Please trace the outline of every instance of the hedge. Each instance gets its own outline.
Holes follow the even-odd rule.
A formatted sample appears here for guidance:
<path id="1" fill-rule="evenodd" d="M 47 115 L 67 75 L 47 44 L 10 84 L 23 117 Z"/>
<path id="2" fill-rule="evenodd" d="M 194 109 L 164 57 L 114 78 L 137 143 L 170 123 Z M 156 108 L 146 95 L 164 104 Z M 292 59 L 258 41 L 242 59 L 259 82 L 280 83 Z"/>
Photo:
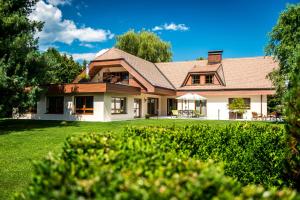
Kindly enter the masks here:
<path id="1" fill-rule="evenodd" d="M 35 172 L 33 181 L 24 193 L 17 195 L 15 199 L 299 199 L 299 195 L 294 191 L 284 188 L 279 190 L 274 187 L 267 188 L 260 185 L 244 184 L 248 181 L 253 182 L 252 177 L 258 177 L 258 171 L 278 170 L 270 173 L 264 180 L 262 173 L 256 180 L 262 180 L 267 183 L 273 183 L 276 177 L 281 177 L 279 172 L 284 166 L 283 155 L 286 150 L 279 150 L 285 142 L 286 138 L 284 131 L 279 127 L 274 126 L 266 127 L 244 124 L 216 128 L 209 126 L 189 126 L 182 128 L 171 127 L 127 128 L 120 135 L 102 134 L 86 134 L 69 137 L 64 145 L 62 153 L 57 157 L 50 155 L 41 162 L 35 163 Z M 271 158 L 273 163 L 280 166 L 271 167 L 258 160 L 261 159 Z M 237 161 L 241 162 L 242 167 L 247 161 L 250 167 L 245 168 L 245 172 L 233 172 L 233 169 L 240 170 L 244 168 L 238 166 Z M 239 155 L 230 162 L 229 157 L 240 150 Z M 271 145 L 279 145 L 277 150 L 269 154 L 275 148 Z M 255 176 L 251 176 L 250 169 L 254 170 Z M 249 133 L 244 129 L 253 129 Z M 254 159 L 252 165 L 250 158 Z M 250 156 L 249 151 L 254 151 Z M 263 129 L 267 129 L 263 135 Z M 264 141 L 258 142 L 259 138 Z M 262 145 L 267 148 L 261 149 Z M 256 153 L 260 148 L 261 152 Z M 228 149 L 233 147 L 238 149 Z"/>

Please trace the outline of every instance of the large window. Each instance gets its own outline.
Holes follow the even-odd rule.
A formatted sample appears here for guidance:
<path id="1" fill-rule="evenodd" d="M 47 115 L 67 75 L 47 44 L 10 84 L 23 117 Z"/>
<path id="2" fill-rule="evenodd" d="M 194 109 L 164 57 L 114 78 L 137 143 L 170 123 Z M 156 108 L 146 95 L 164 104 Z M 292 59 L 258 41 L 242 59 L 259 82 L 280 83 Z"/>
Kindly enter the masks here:
<path id="1" fill-rule="evenodd" d="M 78 114 L 93 114 L 94 107 L 93 102 L 93 96 L 76 96 L 75 99 L 75 113 Z"/>
<path id="2" fill-rule="evenodd" d="M 205 83 L 208 84 L 212 84 L 213 82 L 213 75 L 206 75 L 205 78 Z"/>
<path id="3" fill-rule="evenodd" d="M 250 109 L 251 99 L 249 98 L 242 98 L 244 101 L 245 105 L 245 109 Z M 232 104 L 233 100 L 237 98 L 229 98 L 229 104 Z"/>
<path id="4" fill-rule="evenodd" d="M 106 72 L 104 73 L 103 74 L 103 82 L 110 83 L 119 83 L 128 84 L 129 77 L 129 73 L 127 72 Z"/>
<path id="5" fill-rule="evenodd" d="M 192 79 L 192 84 L 200 84 L 200 75 L 198 74 L 193 74 L 195 75 L 191 75 Z"/>
<path id="6" fill-rule="evenodd" d="M 126 98 L 124 97 L 112 97 L 111 104 L 111 114 L 126 114 Z"/>
<path id="7" fill-rule="evenodd" d="M 50 114 L 63 114 L 64 110 L 64 97 L 62 96 L 48 96 L 47 99 L 47 113 Z"/>

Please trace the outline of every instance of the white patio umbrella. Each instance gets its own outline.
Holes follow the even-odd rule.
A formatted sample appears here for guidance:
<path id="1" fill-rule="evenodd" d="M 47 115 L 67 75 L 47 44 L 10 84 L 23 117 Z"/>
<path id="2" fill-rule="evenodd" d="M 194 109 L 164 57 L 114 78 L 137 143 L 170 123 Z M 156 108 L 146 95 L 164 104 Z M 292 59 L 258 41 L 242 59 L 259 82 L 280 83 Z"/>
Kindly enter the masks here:
<path id="1" fill-rule="evenodd" d="M 182 109 L 183 107 L 183 100 L 187 100 L 188 102 L 188 111 L 189 109 L 189 100 L 195 100 L 193 101 L 198 100 L 204 100 L 208 99 L 200 95 L 193 93 L 187 93 L 187 94 L 177 97 L 178 100 L 182 100 Z"/>

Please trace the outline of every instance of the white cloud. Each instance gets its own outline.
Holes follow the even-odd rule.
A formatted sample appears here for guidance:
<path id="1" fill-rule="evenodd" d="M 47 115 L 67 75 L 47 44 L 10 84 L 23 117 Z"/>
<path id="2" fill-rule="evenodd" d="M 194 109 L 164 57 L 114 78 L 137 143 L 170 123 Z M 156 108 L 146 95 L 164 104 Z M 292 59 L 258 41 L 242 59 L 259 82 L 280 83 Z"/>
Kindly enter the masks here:
<path id="1" fill-rule="evenodd" d="M 62 18 L 62 14 L 61 10 L 52 4 L 48 4 L 43 1 L 39 1 L 36 5 L 34 10 L 29 17 L 32 20 L 42 21 L 45 22 L 42 32 L 37 33 L 41 46 L 46 46 L 54 43 L 55 42 L 60 42 L 68 44 L 71 44 L 74 40 L 78 40 L 82 42 L 101 42 L 105 41 L 114 37 L 114 35 L 109 30 L 99 29 L 94 29 L 90 27 L 84 27 L 78 28 L 74 21 L 65 19 Z"/>
<path id="2" fill-rule="evenodd" d="M 89 48 L 93 48 L 94 46 L 92 44 L 86 43 L 80 43 L 79 46 L 81 46 Z"/>
<path id="3" fill-rule="evenodd" d="M 166 24 L 159 26 L 154 26 L 156 27 L 152 28 L 152 31 L 170 30 L 173 31 L 187 31 L 189 30 L 189 26 L 188 28 L 185 24 L 181 24 L 169 23 L 171 24 L 164 23 Z"/>
<path id="4" fill-rule="evenodd" d="M 71 0 L 47 0 L 47 4 L 48 3 L 55 6 L 62 5 L 71 5 Z"/>
<path id="5" fill-rule="evenodd" d="M 104 53 L 110 49 L 103 49 L 98 52 L 96 53 L 78 53 L 72 54 L 73 59 L 77 61 L 80 60 L 86 60 L 90 61 L 94 59 L 94 58 L 99 56 L 103 54 Z"/>

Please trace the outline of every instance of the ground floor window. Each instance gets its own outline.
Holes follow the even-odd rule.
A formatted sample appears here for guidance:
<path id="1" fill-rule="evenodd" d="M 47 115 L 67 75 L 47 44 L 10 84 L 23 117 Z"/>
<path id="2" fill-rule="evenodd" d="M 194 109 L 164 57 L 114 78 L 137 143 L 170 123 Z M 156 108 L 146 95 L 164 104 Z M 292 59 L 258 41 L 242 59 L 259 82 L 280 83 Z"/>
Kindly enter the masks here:
<path id="1" fill-rule="evenodd" d="M 78 114 L 93 114 L 94 106 L 93 100 L 93 96 L 75 96 L 75 113 Z"/>
<path id="2" fill-rule="evenodd" d="M 62 96 L 48 96 L 47 99 L 47 113 L 50 114 L 63 114 L 64 112 L 64 97 Z"/>
<path id="3" fill-rule="evenodd" d="M 251 99 L 249 98 L 241 98 L 244 100 L 245 108 L 246 109 L 250 109 Z M 237 98 L 229 98 L 228 101 L 229 104 L 232 104 L 235 99 L 239 99 Z"/>
<path id="4" fill-rule="evenodd" d="M 112 97 L 111 102 L 111 114 L 126 114 L 126 98 L 124 97 Z"/>

